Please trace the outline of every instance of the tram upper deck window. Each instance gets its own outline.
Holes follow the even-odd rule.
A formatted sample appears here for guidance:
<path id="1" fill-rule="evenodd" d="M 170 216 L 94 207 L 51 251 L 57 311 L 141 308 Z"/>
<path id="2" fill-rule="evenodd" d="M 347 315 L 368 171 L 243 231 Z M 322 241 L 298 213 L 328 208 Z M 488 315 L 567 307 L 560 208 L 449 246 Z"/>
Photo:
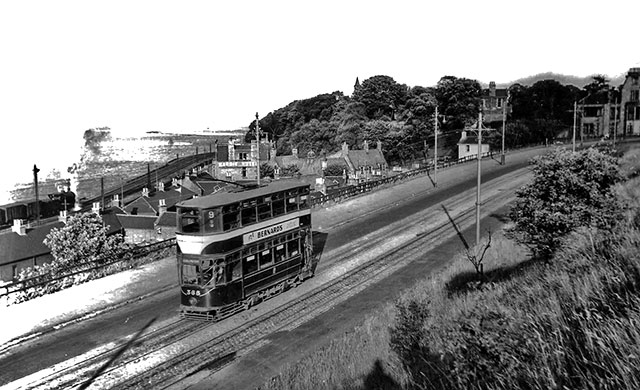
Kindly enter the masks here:
<path id="1" fill-rule="evenodd" d="M 283 192 L 277 192 L 279 193 L 274 193 L 272 196 L 272 212 L 274 217 L 277 216 L 284 214 L 286 212 L 285 207 L 285 197 Z"/>
<path id="2" fill-rule="evenodd" d="M 306 195 L 300 195 L 299 200 L 299 205 L 300 209 L 302 209 L 310 207 L 309 200 L 309 196 L 305 194 Z"/>
<path id="3" fill-rule="evenodd" d="M 220 221 L 219 223 L 220 215 L 220 209 L 211 209 L 207 210 L 204 210 L 204 232 L 213 232 L 220 231 Z"/>
<path id="4" fill-rule="evenodd" d="M 258 199 L 258 220 L 261 221 L 272 218 L 271 208 L 271 204 L 272 200 L 271 196 L 266 196 Z"/>
<path id="5" fill-rule="evenodd" d="M 257 203 L 256 199 L 251 199 L 243 202 L 242 201 L 241 220 L 243 226 L 256 222 L 257 218 L 257 213 L 256 209 Z"/>
<path id="6" fill-rule="evenodd" d="M 234 229 L 240 227 L 240 203 L 235 203 L 233 204 L 226 205 L 222 208 L 223 222 L 223 230 L 225 231 Z"/>
<path id="7" fill-rule="evenodd" d="M 286 192 L 286 196 L 287 200 L 286 206 L 287 212 L 297 211 L 298 209 L 298 204 L 297 189 L 295 189 Z"/>
<path id="8" fill-rule="evenodd" d="M 201 231 L 200 222 L 200 213 L 198 209 L 181 208 L 179 212 L 179 226 L 180 232 L 187 233 L 197 233 Z"/>

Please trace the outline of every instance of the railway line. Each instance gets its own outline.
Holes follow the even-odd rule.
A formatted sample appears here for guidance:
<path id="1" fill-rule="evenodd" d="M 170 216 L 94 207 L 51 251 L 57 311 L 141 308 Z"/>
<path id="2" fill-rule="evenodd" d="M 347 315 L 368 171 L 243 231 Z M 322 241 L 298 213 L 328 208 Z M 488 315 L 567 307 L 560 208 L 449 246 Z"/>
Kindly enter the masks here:
<path id="1" fill-rule="evenodd" d="M 437 244 L 451 225 L 441 210 L 433 208 L 391 224 L 385 228 L 360 238 L 348 246 L 343 246 L 322 255 L 323 266 L 319 268 L 317 275 L 298 288 L 299 296 L 247 321 L 238 327 L 224 331 L 221 323 L 207 323 L 179 320 L 89 358 L 25 385 L 27 389 L 70 388 L 98 388 L 113 387 L 134 389 L 179 387 L 179 383 L 189 376 L 199 371 L 214 372 L 235 359 L 264 344 L 267 336 L 275 332 L 290 330 L 342 302 L 425 254 L 425 247 Z M 512 189 L 524 180 L 521 170 L 494 180 L 485 193 L 484 205 L 502 205 L 513 197 Z M 475 199 L 475 192 L 470 190 L 448 199 L 445 205 L 460 226 L 471 225 L 474 220 L 474 207 L 468 207 Z M 391 234 L 394 242 L 389 244 Z"/>

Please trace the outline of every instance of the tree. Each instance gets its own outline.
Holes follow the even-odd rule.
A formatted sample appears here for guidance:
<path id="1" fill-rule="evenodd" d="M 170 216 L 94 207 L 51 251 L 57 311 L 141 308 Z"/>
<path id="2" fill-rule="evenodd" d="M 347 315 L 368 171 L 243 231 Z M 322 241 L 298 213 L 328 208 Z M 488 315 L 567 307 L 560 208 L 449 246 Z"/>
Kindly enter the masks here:
<path id="1" fill-rule="evenodd" d="M 268 163 L 262 163 L 260 166 L 260 177 L 263 178 L 269 177 L 273 178 L 274 176 L 274 167 Z"/>
<path id="2" fill-rule="evenodd" d="M 529 246 L 535 254 L 547 259 L 558 248 L 565 236 L 579 227 L 588 226 L 607 228 L 619 217 L 621 210 L 613 191 L 613 185 L 623 179 L 615 158 L 608 150 L 602 151 L 592 148 L 577 152 L 572 152 L 564 148 L 557 148 L 544 155 L 533 159 L 533 181 L 517 191 L 517 200 L 510 213 L 511 218 L 515 223 L 513 230 L 518 241 Z"/>
<path id="3" fill-rule="evenodd" d="M 101 218 L 94 213 L 82 213 L 70 216 L 64 227 L 52 229 L 45 239 L 44 244 L 49 247 L 54 258 L 53 269 L 58 272 L 71 270 L 83 264 L 98 262 L 99 263 L 120 254 L 124 247 L 122 235 L 107 236 L 107 227 L 103 225 Z"/>
<path id="4" fill-rule="evenodd" d="M 464 78 L 459 78 L 452 76 L 444 76 L 439 81 L 436 87 L 435 93 L 439 108 L 439 114 L 446 116 L 446 121 L 443 125 L 443 130 L 450 130 L 461 129 L 471 124 L 477 120 L 480 107 L 480 99 L 482 94 L 482 90 L 478 81 Z"/>
<path id="5" fill-rule="evenodd" d="M 407 86 L 402 84 L 398 84 L 392 77 L 383 75 L 377 75 L 363 81 L 360 87 L 355 90 L 352 97 L 355 102 L 359 102 L 365 104 L 367 117 L 371 119 L 378 119 L 384 116 L 394 119 L 394 117 L 403 106 L 407 98 Z"/>

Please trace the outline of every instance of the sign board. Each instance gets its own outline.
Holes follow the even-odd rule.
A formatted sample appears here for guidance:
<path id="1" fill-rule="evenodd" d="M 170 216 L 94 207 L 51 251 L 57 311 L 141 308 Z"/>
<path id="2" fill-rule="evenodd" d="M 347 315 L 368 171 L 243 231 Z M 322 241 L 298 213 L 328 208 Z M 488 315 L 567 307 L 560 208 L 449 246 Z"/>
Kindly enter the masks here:
<path id="1" fill-rule="evenodd" d="M 218 162 L 218 167 L 253 167 L 257 166 L 256 162 L 254 161 L 227 161 L 225 162 Z"/>
<path id="2" fill-rule="evenodd" d="M 264 239 L 268 238 L 287 231 L 292 230 L 299 227 L 299 217 L 291 220 L 287 221 L 248 233 L 243 235 L 243 244 L 245 245 Z"/>

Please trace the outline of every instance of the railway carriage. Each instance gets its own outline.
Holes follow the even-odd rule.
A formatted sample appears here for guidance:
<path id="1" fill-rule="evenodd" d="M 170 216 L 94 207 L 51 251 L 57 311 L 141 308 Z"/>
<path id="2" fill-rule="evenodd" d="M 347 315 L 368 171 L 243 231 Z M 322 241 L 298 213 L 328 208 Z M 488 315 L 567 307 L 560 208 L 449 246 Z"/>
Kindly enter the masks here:
<path id="1" fill-rule="evenodd" d="M 177 259 L 181 292 L 181 313 L 183 317 L 217 320 L 247 308 L 258 302 L 278 293 L 291 286 L 295 286 L 312 275 L 312 235 L 309 185 L 298 182 L 277 181 L 264 186 L 233 192 L 218 193 L 181 202 L 177 206 Z"/>

